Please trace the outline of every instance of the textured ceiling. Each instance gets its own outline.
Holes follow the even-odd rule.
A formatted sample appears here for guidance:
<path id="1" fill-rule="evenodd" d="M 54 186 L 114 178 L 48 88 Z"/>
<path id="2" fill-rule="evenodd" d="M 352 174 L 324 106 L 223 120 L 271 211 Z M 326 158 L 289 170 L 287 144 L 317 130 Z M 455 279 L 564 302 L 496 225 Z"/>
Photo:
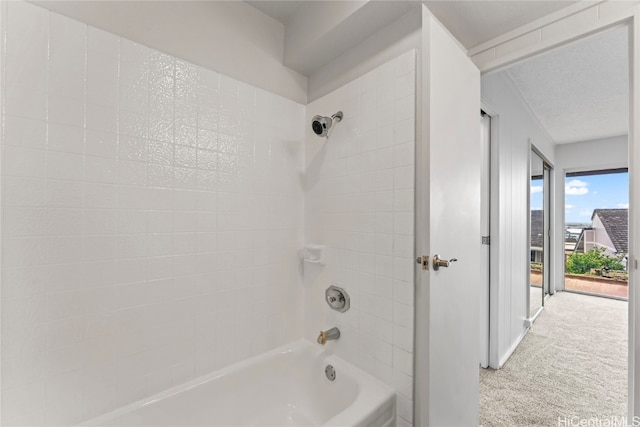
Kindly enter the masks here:
<path id="1" fill-rule="evenodd" d="M 544 54 L 511 67 L 506 71 L 539 121 L 556 143 L 568 143 L 628 134 L 628 86 L 628 29 L 623 27 Z"/>

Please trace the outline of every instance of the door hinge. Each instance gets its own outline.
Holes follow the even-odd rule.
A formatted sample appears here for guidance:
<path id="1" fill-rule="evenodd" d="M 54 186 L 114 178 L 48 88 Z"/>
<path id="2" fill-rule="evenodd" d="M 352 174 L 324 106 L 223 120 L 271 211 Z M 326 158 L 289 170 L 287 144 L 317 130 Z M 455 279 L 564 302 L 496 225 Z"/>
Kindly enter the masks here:
<path id="1" fill-rule="evenodd" d="M 481 239 L 482 244 L 485 245 L 490 245 L 490 236 L 482 236 Z"/>
<path id="2" fill-rule="evenodd" d="M 429 256 L 420 256 L 416 258 L 416 263 L 420 265 L 422 270 L 429 270 Z"/>

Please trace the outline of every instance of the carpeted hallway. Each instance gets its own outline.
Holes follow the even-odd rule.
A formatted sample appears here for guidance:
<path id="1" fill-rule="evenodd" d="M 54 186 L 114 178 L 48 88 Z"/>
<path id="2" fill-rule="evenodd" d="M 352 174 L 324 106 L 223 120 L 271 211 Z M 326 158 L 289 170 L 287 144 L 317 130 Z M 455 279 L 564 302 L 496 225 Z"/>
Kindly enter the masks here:
<path id="1" fill-rule="evenodd" d="M 627 302 L 562 292 L 550 297 L 543 311 L 512 356 L 500 371 L 480 369 L 480 422 L 482 426 L 558 426 L 558 417 L 576 417 L 583 419 L 621 417 L 626 416 L 627 394 Z"/>

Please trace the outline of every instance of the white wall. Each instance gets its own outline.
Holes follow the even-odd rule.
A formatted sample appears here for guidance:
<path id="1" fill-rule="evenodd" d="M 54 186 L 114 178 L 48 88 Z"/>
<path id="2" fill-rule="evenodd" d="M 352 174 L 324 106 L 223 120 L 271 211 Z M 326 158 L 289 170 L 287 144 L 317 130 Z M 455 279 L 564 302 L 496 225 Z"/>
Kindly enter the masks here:
<path id="1" fill-rule="evenodd" d="M 305 337 L 314 341 L 320 331 L 337 325 L 343 333 L 340 340 L 326 345 L 330 350 L 396 388 L 398 392 L 398 425 L 405 426 L 412 422 L 413 354 L 414 228 L 415 111 L 415 52 L 411 50 L 308 105 L 306 116 L 305 238 L 307 242 L 327 245 L 327 266 L 304 265 L 305 303 Z M 339 110 L 344 112 L 344 120 L 336 125 L 329 140 L 315 136 L 310 129 L 311 118 L 316 114 L 329 115 Z M 344 314 L 331 310 L 324 300 L 324 290 L 332 284 L 344 287 L 351 296 L 352 309 Z"/>
<path id="2" fill-rule="evenodd" d="M 5 108 L 2 115 L 2 300 L 2 425 L 69 425 L 300 337 L 301 278 L 297 256 L 303 233 L 303 189 L 299 178 L 303 169 L 304 107 L 294 102 L 27 3 L 3 2 L 0 6 L 9 24 L 2 29 L 7 44 L 2 56 L 7 78 L 0 90 Z"/>
<path id="3" fill-rule="evenodd" d="M 628 167 L 628 137 L 624 135 L 615 137 L 574 143 L 557 145 L 555 150 L 556 164 L 556 174 L 555 203 L 558 214 L 555 219 L 554 226 L 557 231 L 564 230 L 565 194 L 565 174 L 569 172 L 590 171 L 602 170 Z M 555 290 L 564 290 L 564 260 L 562 255 L 554 265 Z M 556 238 L 554 242 L 557 254 L 564 254 L 564 232 L 555 234 Z"/>
<path id="4" fill-rule="evenodd" d="M 554 161 L 554 144 L 536 121 L 517 90 L 513 85 L 505 72 L 485 74 L 482 79 L 482 102 L 497 114 L 498 126 L 498 152 L 492 154 L 492 158 L 497 160 L 497 164 L 492 164 L 492 168 L 497 168 L 498 172 L 497 182 L 492 182 L 491 192 L 498 192 L 497 206 L 492 205 L 491 254 L 497 256 L 498 271 L 491 271 L 491 288 L 492 318 L 490 328 L 492 337 L 490 348 L 490 366 L 495 368 L 504 363 L 526 331 L 526 320 L 528 316 L 528 276 L 529 238 L 527 234 L 529 217 L 528 206 L 528 189 L 530 185 L 529 168 L 530 144 L 533 144 L 553 165 Z"/>
<path id="5" fill-rule="evenodd" d="M 33 1 L 39 5 L 126 38 L 235 78 L 241 81 L 283 96 L 300 103 L 306 103 L 307 89 L 307 78 L 283 65 L 284 37 L 284 26 L 242 1 L 99 1 L 86 2 L 68 1 Z"/>

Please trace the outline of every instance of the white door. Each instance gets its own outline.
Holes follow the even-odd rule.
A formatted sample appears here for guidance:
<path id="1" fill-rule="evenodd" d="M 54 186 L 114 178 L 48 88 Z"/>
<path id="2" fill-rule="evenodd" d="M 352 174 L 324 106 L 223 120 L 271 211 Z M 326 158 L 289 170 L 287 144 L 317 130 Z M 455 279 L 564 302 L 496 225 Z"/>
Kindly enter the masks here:
<path id="1" fill-rule="evenodd" d="M 418 180 L 418 216 L 416 221 L 419 255 L 430 255 L 430 270 L 419 272 L 416 289 L 416 381 L 415 426 L 473 426 L 478 424 L 479 338 L 479 293 L 482 262 L 480 219 L 481 146 L 480 141 L 480 73 L 457 42 L 423 6 L 421 118 L 420 122 Z M 447 267 L 434 271 L 432 260 L 435 254 L 446 260 L 457 258 Z"/>

